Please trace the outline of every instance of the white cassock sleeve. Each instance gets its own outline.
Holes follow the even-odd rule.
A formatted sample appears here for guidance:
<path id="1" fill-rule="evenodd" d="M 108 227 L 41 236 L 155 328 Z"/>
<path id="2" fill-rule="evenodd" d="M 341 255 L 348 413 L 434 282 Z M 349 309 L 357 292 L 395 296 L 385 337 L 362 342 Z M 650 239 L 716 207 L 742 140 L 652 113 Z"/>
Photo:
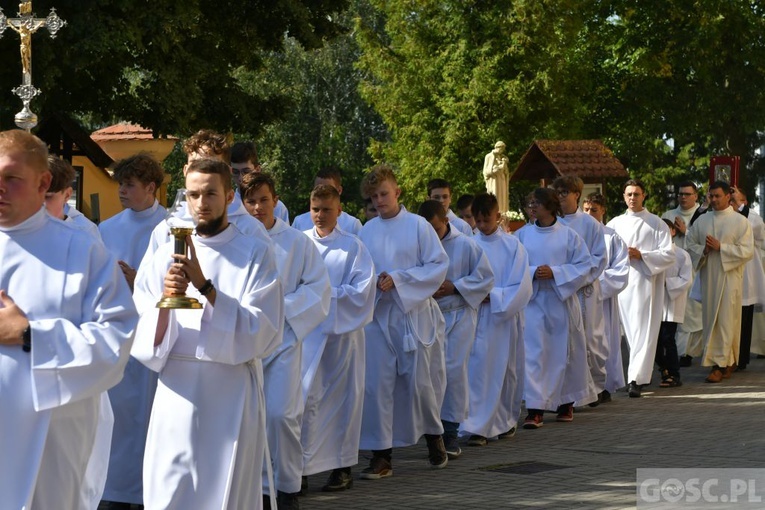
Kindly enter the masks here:
<path id="1" fill-rule="evenodd" d="M 601 299 L 604 300 L 612 298 L 617 295 L 627 287 L 629 280 L 630 263 L 629 262 L 629 252 L 626 244 L 618 234 L 614 233 L 610 238 L 610 253 L 608 265 L 599 278 L 601 286 Z"/>
<path id="2" fill-rule="evenodd" d="M 720 248 L 720 253 L 723 270 L 727 272 L 734 269 L 750 260 L 754 255 L 754 244 L 751 224 L 747 219 L 745 232 L 740 237 L 739 235 L 733 243 L 721 243 Z"/>
<path id="3" fill-rule="evenodd" d="M 302 271 L 298 284 L 294 292 L 285 293 L 284 298 L 285 305 L 284 310 L 286 321 L 295 334 L 299 342 L 309 333 L 322 323 L 328 314 L 331 300 L 331 288 L 325 264 L 313 242 L 304 235 L 300 234 L 301 242 L 292 248 L 304 251 L 301 267 L 292 269 Z"/>
<path id="4" fill-rule="evenodd" d="M 665 286 L 670 299 L 674 301 L 680 296 L 686 292 L 693 282 L 692 277 L 692 269 L 690 257 L 683 249 L 675 247 L 678 265 L 677 272 L 670 270 L 666 272 L 665 279 Z"/>
<path id="5" fill-rule="evenodd" d="M 495 285 L 490 294 L 490 308 L 492 313 L 508 320 L 520 312 L 528 303 L 532 295 L 533 289 L 531 277 L 528 268 L 528 254 L 522 244 L 514 237 L 507 236 L 503 241 L 509 241 L 516 245 L 515 257 L 507 263 L 512 265 L 503 282 L 495 281 Z"/>
<path id="6" fill-rule="evenodd" d="M 637 263 L 635 268 L 648 278 L 664 272 L 672 266 L 675 262 L 674 247 L 669 228 L 663 220 L 658 222 L 658 227 L 654 232 L 655 239 L 654 243 L 655 249 L 649 250 L 641 250 L 641 258 Z"/>
<path id="7" fill-rule="evenodd" d="M 411 267 L 395 270 L 388 272 L 395 284 L 394 290 L 399 303 L 405 313 L 409 313 L 414 308 L 433 296 L 445 279 L 448 269 L 448 257 L 443 248 L 440 240 L 431 226 L 424 220 L 416 222 L 416 235 L 419 252 L 418 263 Z M 402 232 L 402 235 L 409 235 L 409 232 Z"/>
<path id="8" fill-rule="evenodd" d="M 559 298 L 564 301 L 577 292 L 585 283 L 589 277 L 592 266 L 592 259 L 588 250 L 581 237 L 572 230 L 565 227 L 568 231 L 567 246 L 567 263 L 551 267 L 555 284 L 554 288 Z"/>
<path id="9" fill-rule="evenodd" d="M 469 306 L 477 310 L 487 295 L 491 292 L 494 287 L 494 274 L 488 259 L 481 247 L 474 242 L 469 243 L 470 249 L 468 261 L 470 268 L 470 272 L 461 278 L 453 281 L 452 283 Z"/>
<path id="10" fill-rule="evenodd" d="M 256 358 L 262 358 L 273 352 L 279 344 L 284 321 L 283 294 L 276 267 L 275 258 L 272 249 L 255 249 L 248 267 L 243 268 L 239 276 L 244 282 L 216 282 L 216 302 L 214 306 L 205 301 L 204 308 L 199 319 L 199 346 L 196 353 L 197 358 L 230 364 L 241 364 Z M 168 251 L 166 263 L 160 254 L 146 264 L 142 264 L 137 277 L 133 296 L 139 308 L 139 321 L 132 355 L 152 370 L 159 372 L 164 366 L 180 332 L 175 314 L 190 312 L 169 310 L 168 327 L 159 346 L 153 346 L 160 310 L 155 307 L 163 292 L 164 277 L 171 260 Z M 231 289 L 238 289 L 235 297 Z"/>
<path id="11" fill-rule="evenodd" d="M 590 275 L 589 283 L 591 283 L 598 279 L 605 269 L 606 269 L 608 261 L 608 256 L 605 243 L 605 239 L 603 226 L 600 222 L 595 221 L 593 226 L 594 234 L 592 245 L 589 249 L 590 251 L 592 267 Z"/>
<path id="12" fill-rule="evenodd" d="M 128 359 L 137 319 L 136 310 L 128 287 L 115 260 L 100 241 L 92 243 L 72 243 L 74 253 L 66 254 L 73 260 L 87 261 L 87 267 L 82 267 L 82 274 L 67 276 L 81 279 L 82 298 L 79 303 L 66 302 L 66 307 L 76 307 L 81 315 L 78 324 L 64 318 L 30 320 L 33 344 L 31 355 L 33 395 L 35 409 L 41 411 L 100 394 L 115 385 L 122 379 L 123 371 Z M 41 292 L 46 293 L 44 277 Z M 50 292 L 61 292 L 51 288 Z"/>
<path id="13" fill-rule="evenodd" d="M 365 246 L 360 241 L 356 243 L 357 253 L 348 255 L 354 261 L 344 275 L 342 284 L 331 289 L 332 298 L 329 313 L 323 325 L 323 333 L 331 335 L 342 335 L 359 329 L 372 321 L 376 291 L 375 271 L 371 256 Z"/>
<path id="14" fill-rule="evenodd" d="M 701 240 L 702 234 L 700 231 L 698 222 L 695 222 L 687 231 L 685 241 L 685 250 L 689 253 L 694 268 L 698 270 L 703 266 L 706 257 L 704 253 L 705 247 L 705 239 Z"/>

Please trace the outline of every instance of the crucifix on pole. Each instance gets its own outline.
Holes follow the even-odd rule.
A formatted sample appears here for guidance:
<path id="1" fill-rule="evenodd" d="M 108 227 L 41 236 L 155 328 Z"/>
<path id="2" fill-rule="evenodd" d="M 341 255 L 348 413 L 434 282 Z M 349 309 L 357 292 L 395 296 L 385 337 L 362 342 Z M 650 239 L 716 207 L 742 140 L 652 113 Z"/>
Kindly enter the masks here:
<path id="1" fill-rule="evenodd" d="M 0 38 L 7 27 L 19 34 L 20 40 L 20 49 L 22 68 L 22 84 L 12 90 L 23 102 L 23 109 L 15 115 L 15 122 L 18 127 L 30 131 L 37 123 L 37 116 L 29 108 L 30 101 L 42 92 L 32 85 L 31 44 L 31 37 L 39 28 L 46 27 L 50 34 L 51 38 L 55 38 L 56 34 L 67 23 L 57 15 L 53 7 L 46 18 L 35 18 L 32 9 L 31 0 L 19 2 L 18 18 L 7 18 L 0 7 Z"/>

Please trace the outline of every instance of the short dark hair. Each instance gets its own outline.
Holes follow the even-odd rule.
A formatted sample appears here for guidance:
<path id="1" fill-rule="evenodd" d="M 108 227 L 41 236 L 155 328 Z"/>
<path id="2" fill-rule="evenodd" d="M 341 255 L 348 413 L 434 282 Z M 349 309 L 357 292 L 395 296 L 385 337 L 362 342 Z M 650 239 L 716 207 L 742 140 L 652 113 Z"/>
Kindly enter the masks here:
<path id="1" fill-rule="evenodd" d="M 550 188 L 538 188 L 533 191 L 534 198 L 541 206 L 552 213 L 556 216 L 562 216 L 562 212 L 558 195 L 554 189 Z"/>
<path id="2" fill-rule="evenodd" d="M 258 190 L 263 186 L 267 186 L 273 197 L 277 197 L 274 179 L 269 174 L 261 172 L 262 173 L 251 172 L 244 175 L 241 182 L 240 191 L 242 199 L 244 199 L 249 195 Z"/>
<path id="3" fill-rule="evenodd" d="M 714 181 L 709 187 L 709 191 L 713 190 L 714 189 L 722 189 L 725 195 L 726 194 L 730 194 L 731 192 L 731 188 L 729 183 L 725 181 L 717 180 L 719 181 Z"/>
<path id="4" fill-rule="evenodd" d="M 338 167 L 330 165 L 321 168 L 315 175 L 315 179 L 318 178 L 328 180 L 333 180 L 339 184 L 337 185 L 342 185 L 342 171 Z"/>
<path id="5" fill-rule="evenodd" d="M 474 216 L 482 215 L 487 217 L 495 211 L 499 211 L 499 207 L 497 199 L 494 194 L 485 193 L 481 193 L 476 195 L 471 206 L 471 211 Z"/>
<path id="6" fill-rule="evenodd" d="M 257 150 L 254 142 L 249 141 L 247 142 L 238 142 L 233 145 L 231 149 L 231 163 L 241 163 L 252 162 L 256 167 L 259 162 Z"/>
<path id="7" fill-rule="evenodd" d="M 322 184 L 314 187 L 310 195 L 310 200 L 317 199 L 323 199 L 332 198 L 336 199 L 340 202 L 340 195 L 336 188 L 332 186 Z"/>
<path id="8" fill-rule="evenodd" d="M 557 178 L 553 181 L 552 186 L 555 189 L 565 189 L 570 192 L 578 192 L 581 196 L 583 189 L 583 183 L 582 179 L 577 176 L 573 175 L 567 175 L 565 176 L 561 176 Z"/>
<path id="9" fill-rule="evenodd" d="M 125 158 L 117 162 L 113 171 L 113 177 L 119 184 L 131 178 L 135 178 L 144 185 L 154 182 L 158 190 L 163 183 L 165 174 L 160 164 L 154 157 L 147 153 L 141 153 Z"/>
<path id="10" fill-rule="evenodd" d="M 428 221 L 431 221 L 434 217 L 438 217 L 443 220 L 447 220 L 446 211 L 440 202 L 433 200 L 425 200 L 420 206 L 417 213 Z"/>
<path id="11" fill-rule="evenodd" d="M 430 180 L 427 184 L 427 193 L 429 197 L 432 190 L 439 188 L 447 188 L 451 193 L 451 187 L 448 181 L 444 179 L 439 178 L 435 178 Z"/>
<path id="12" fill-rule="evenodd" d="M 224 191 L 228 192 L 228 191 L 232 190 L 232 178 L 230 166 L 226 163 L 216 159 L 204 158 L 195 159 L 190 162 L 187 169 L 186 175 L 195 172 L 211 175 L 214 174 L 219 175 L 223 183 Z"/>
<path id="13" fill-rule="evenodd" d="M 600 193 L 594 192 L 587 195 L 583 201 L 583 203 L 595 204 L 605 209 L 606 205 L 604 196 Z"/>
<path id="14" fill-rule="evenodd" d="M 55 193 L 63 191 L 72 186 L 76 175 L 75 170 L 69 162 L 55 155 L 48 155 L 48 168 L 52 176 L 51 183 L 47 191 L 49 193 Z"/>
<path id="15" fill-rule="evenodd" d="M 645 194 L 646 190 L 645 186 L 641 180 L 637 179 L 630 179 L 624 184 L 623 188 L 623 192 L 626 191 L 626 187 L 633 186 L 640 187 L 643 193 Z"/>
<path id="16" fill-rule="evenodd" d="M 694 192 L 695 192 L 699 191 L 695 183 L 691 181 L 684 181 L 680 183 L 677 185 L 678 189 L 685 187 L 689 187 L 693 188 Z"/>
<path id="17" fill-rule="evenodd" d="M 676 228 L 673 222 L 668 219 L 664 218 L 661 219 L 666 223 L 666 225 L 669 227 L 670 231 L 676 231 Z"/>
<path id="18" fill-rule="evenodd" d="M 471 207 L 474 200 L 474 195 L 470 194 L 464 194 L 459 197 L 456 203 L 457 210 L 461 210 L 466 208 Z"/>
<path id="19" fill-rule="evenodd" d="M 183 150 L 186 155 L 198 153 L 219 156 L 228 164 L 231 160 L 231 146 L 226 136 L 209 129 L 201 129 L 183 142 Z"/>

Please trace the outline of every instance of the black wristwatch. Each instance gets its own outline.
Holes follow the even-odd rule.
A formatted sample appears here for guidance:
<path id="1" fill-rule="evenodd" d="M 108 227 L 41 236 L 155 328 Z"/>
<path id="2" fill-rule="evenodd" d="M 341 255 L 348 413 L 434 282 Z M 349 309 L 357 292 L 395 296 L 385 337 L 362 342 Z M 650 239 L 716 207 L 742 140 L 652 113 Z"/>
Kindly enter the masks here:
<path id="1" fill-rule="evenodd" d="M 22 334 L 22 339 L 23 341 L 22 348 L 24 352 L 31 352 L 31 329 L 29 325 L 28 325 Z"/>
<path id="2" fill-rule="evenodd" d="M 201 295 L 206 296 L 213 290 L 214 290 L 214 286 L 211 280 L 207 279 L 203 286 L 198 289 Z"/>

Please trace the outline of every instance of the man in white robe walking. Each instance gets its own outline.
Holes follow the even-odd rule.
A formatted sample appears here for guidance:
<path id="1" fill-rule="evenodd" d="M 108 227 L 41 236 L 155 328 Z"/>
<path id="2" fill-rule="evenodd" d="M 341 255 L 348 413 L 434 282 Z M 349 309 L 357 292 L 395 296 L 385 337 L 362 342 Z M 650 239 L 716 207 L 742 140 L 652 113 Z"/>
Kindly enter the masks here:
<path id="1" fill-rule="evenodd" d="M 146 509 L 167 509 L 262 508 L 261 473 L 266 445 L 265 410 L 260 359 L 272 352 L 280 343 L 283 321 L 283 296 L 277 272 L 274 252 L 269 244 L 256 237 L 245 235 L 227 221 L 226 208 L 233 198 L 230 169 L 224 162 L 200 158 L 189 165 L 185 180 L 189 209 L 196 223 L 196 235 L 187 237 L 189 255 L 173 254 L 173 242 L 162 245 L 148 262 L 143 262 L 136 279 L 134 297 L 141 313 L 132 355 L 151 369 L 159 372 L 159 381 L 152 409 L 144 461 L 144 498 Z M 184 293 L 200 301 L 202 309 L 158 309 L 155 304 L 163 297 L 179 296 Z"/>
<path id="2" fill-rule="evenodd" d="M 485 446 L 491 437 L 513 437 L 520 417 L 524 386 L 525 358 L 523 334 L 524 320 L 523 311 L 531 296 L 532 288 L 531 279 L 528 274 L 528 258 L 525 250 L 516 237 L 508 234 L 499 227 L 500 213 L 496 197 L 490 194 L 483 193 L 476 196 L 471 206 L 478 232 L 473 238 L 485 255 L 493 276 L 493 284 L 485 298 L 479 302 L 475 340 L 469 353 L 468 367 L 469 389 L 469 405 L 468 416 L 461 425 L 462 432 L 468 436 L 468 446 Z"/>
<path id="3" fill-rule="evenodd" d="M 362 195 L 370 198 L 380 216 L 363 225 L 360 237 L 372 255 L 377 273 L 377 292 L 374 319 L 365 329 L 366 341 L 366 368 L 365 391 L 360 448 L 372 450 L 373 454 L 369 467 L 362 471 L 360 478 L 374 480 L 392 476 L 392 447 L 415 445 L 424 434 L 429 450 L 429 465 L 436 470 L 445 467 L 449 461 L 442 440 L 443 428 L 439 415 L 445 389 L 444 320 L 433 295 L 444 281 L 448 268 L 448 258 L 433 228 L 422 218 L 409 212 L 398 201 L 401 192 L 392 169 L 384 165 L 377 165 L 362 180 Z"/>
<path id="4" fill-rule="evenodd" d="M 730 377 L 738 360 L 741 329 L 741 312 L 744 266 L 754 255 L 753 237 L 749 221 L 730 206 L 730 187 L 726 182 L 716 181 L 710 185 L 708 193 L 712 212 L 700 216 L 691 227 L 686 237 L 686 247 L 699 274 L 702 293 L 703 330 L 704 334 L 703 342 L 705 347 L 701 366 L 711 366 L 712 370 L 705 380 L 710 383 L 718 383 Z"/>
<path id="5" fill-rule="evenodd" d="M 444 399 L 441 409 L 441 418 L 444 428 L 443 440 L 449 459 L 457 459 L 461 454 L 458 438 L 460 424 L 468 419 L 470 389 L 468 379 L 468 363 L 476 336 L 478 309 L 493 287 L 494 283 L 493 271 L 483 250 L 473 239 L 472 233 L 468 236 L 459 231 L 448 219 L 444 206 L 436 200 L 427 200 L 420 207 L 418 213 L 432 225 L 449 258 L 449 268 L 446 278 L 434 296 L 444 317 L 446 328 L 445 348 L 446 370 L 446 386 Z"/>
<path id="6" fill-rule="evenodd" d="M 618 302 L 622 324 L 630 349 L 630 358 L 628 366 L 628 395 L 633 398 L 640 398 L 642 386 L 650 383 L 658 337 L 658 333 L 663 314 L 664 290 L 664 272 L 676 262 L 670 232 L 664 221 L 644 208 L 643 203 L 646 198 L 645 187 L 640 180 L 629 180 L 625 185 L 624 194 L 627 210 L 624 214 L 611 220 L 608 224 L 627 244 L 630 261 L 629 281 L 627 287 L 619 296 Z"/>
<path id="7" fill-rule="evenodd" d="M 605 331 L 603 309 L 601 305 L 601 291 L 599 278 L 607 264 L 604 232 L 602 224 L 579 209 L 579 202 L 583 188 L 583 182 L 578 176 L 562 176 L 553 181 L 553 187 L 558 194 L 563 215 L 559 218 L 560 222 L 577 232 L 584 242 L 592 258 L 592 268 L 584 286 L 577 291 L 581 306 L 585 337 L 587 341 L 587 358 L 595 393 L 598 395 L 598 401 L 589 404 L 594 407 L 607 398 L 605 391 L 607 376 L 606 366 L 610 347 Z"/>
<path id="8" fill-rule="evenodd" d="M 247 209 L 256 219 L 262 222 L 272 240 L 277 259 L 277 266 L 284 293 L 285 307 L 283 340 L 278 349 L 263 361 L 269 447 L 273 462 L 278 505 L 280 509 L 299 509 L 298 494 L 301 489 L 303 458 L 300 436 L 302 427 L 304 404 L 301 381 L 302 340 L 327 318 L 331 301 L 331 289 L 326 267 L 314 243 L 305 235 L 274 215 L 275 207 L 278 200 L 273 179 L 265 173 L 249 173 L 243 177 L 241 187 L 242 198 Z M 270 495 L 275 488 L 268 487 L 267 491 Z"/>
<path id="9" fill-rule="evenodd" d="M 0 271 L 0 421 L 6 426 L 6 433 L 0 435 L 0 507 L 12 509 L 48 509 L 89 510 L 97 506 L 105 480 L 109 443 L 99 441 L 101 435 L 99 415 L 110 412 L 106 390 L 120 381 L 128 357 L 137 318 L 130 292 L 112 257 L 100 241 L 78 228 L 51 218 L 42 206 L 51 178 L 48 166 L 46 145 L 24 130 L 0 131 L 0 258 L 3 262 Z"/>
<path id="10" fill-rule="evenodd" d="M 114 426 L 106 487 L 103 499 L 110 502 L 109 510 L 129 510 L 130 504 L 143 505 L 142 469 L 146 438 L 152 402 L 157 383 L 157 375 L 131 356 L 125 370 L 125 378 L 108 392 L 114 414 Z M 109 251 L 116 257 L 119 267 L 132 291 L 137 269 L 147 248 L 152 231 L 165 217 L 166 209 L 159 204 L 155 196 L 164 179 L 164 171 L 158 162 L 149 154 L 139 154 L 119 161 L 114 168 L 114 178 L 119 184 L 118 192 L 123 211 L 104 221 L 98 227 L 103 241 Z"/>
<path id="11" fill-rule="evenodd" d="M 338 224 L 341 209 L 340 194 L 333 185 L 319 185 L 311 192 L 310 205 L 314 228 L 304 232 L 313 242 L 322 257 L 330 278 L 332 296 L 329 314 L 322 324 L 309 333 L 303 342 L 303 353 L 301 373 L 306 401 L 301 438 L 303 449 L 303 476 L 333 470 L 322 489 L 328 493 L 352 488 L 351 466 L 357 465 L 364 391 L 365 363 L 364 327 L 373 319 L 376 277 L 371 256 L 358 237 L 343 231 Z"/>

